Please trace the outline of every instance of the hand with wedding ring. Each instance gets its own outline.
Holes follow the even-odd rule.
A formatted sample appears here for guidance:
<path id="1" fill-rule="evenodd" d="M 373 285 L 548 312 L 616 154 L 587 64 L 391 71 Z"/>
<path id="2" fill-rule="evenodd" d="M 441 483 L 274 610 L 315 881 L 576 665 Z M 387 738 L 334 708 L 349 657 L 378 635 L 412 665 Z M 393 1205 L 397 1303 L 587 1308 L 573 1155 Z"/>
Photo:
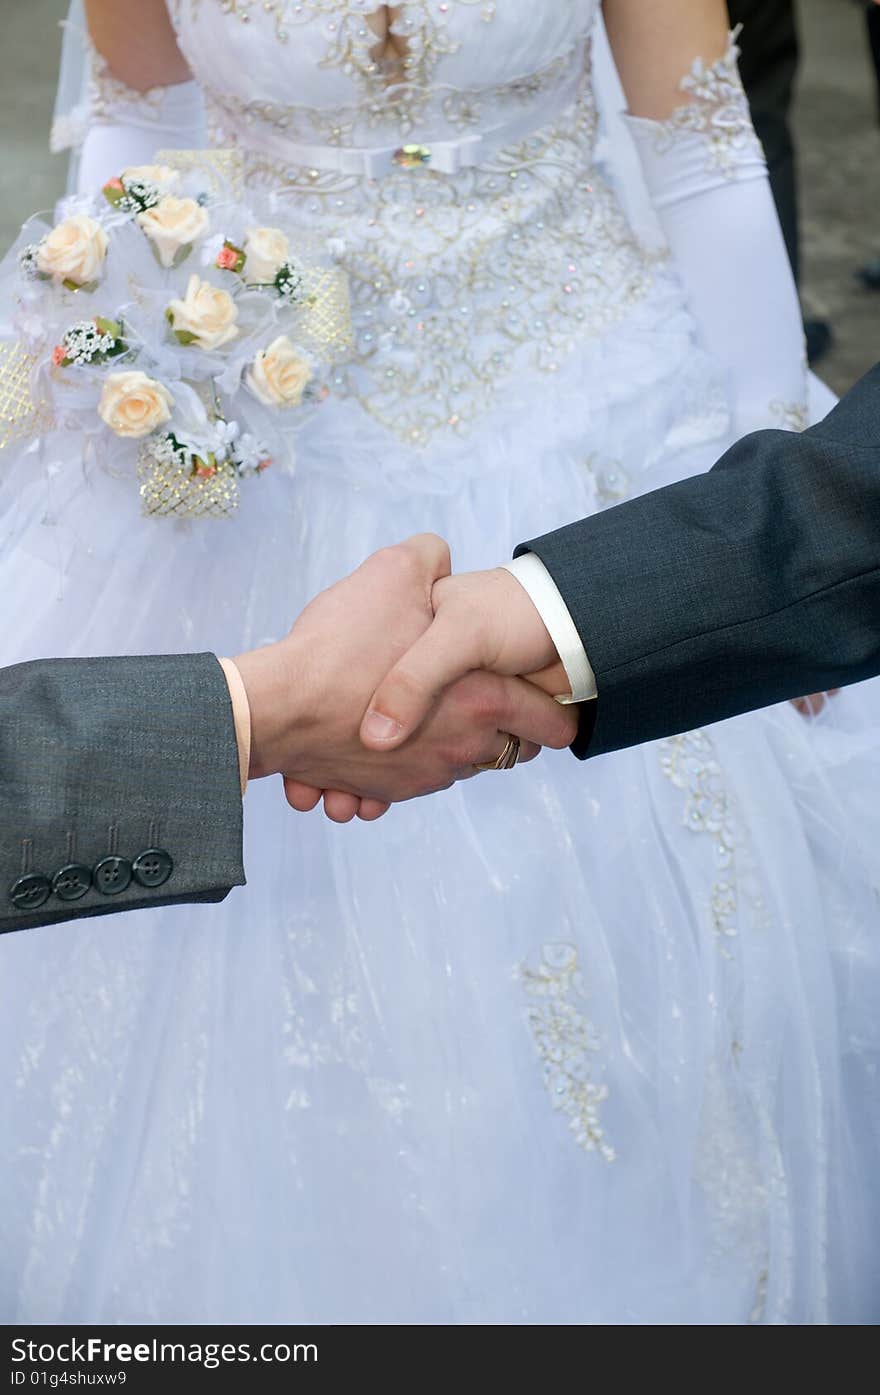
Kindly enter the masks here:
<path id="1" fill-rule="evenodd" d="M 508 771 L 538 754 L 538 746 L 526 739 L 538 735 L 533 721 L 529 730 L 525 720 L 534 699 L 540 699 L 540 717 L 547 730 L 539 745 L 559 747 L 569 744 L 577 731 L 577 711 L 552 702 L 551 696 L 566 690 L 568 683 L 554 645 L 533 602 L 518 581 L 502 567 L 491 571 L 451 576 L 447 572 L 435 579 L 431 591 L 432 624 L 421 627 L 420 633 L 391 666 L 375 690 L 360 729 L 362 745 L 376 756 L 403 755 L 434 730 L 434 724 L 451 715 L 452 705 L 463 697 L 478 698 L 474 684 L 497 682 L 516 685 L 509 693 L 514 712 L 505 723 L 496 712 L 494 734 L 479 735 L 483 745 L 468 768 L 455 771 L 456 780 L 485 772 Z M 323 795 L 325 812 L 340 822 L 356 816 L 372 820 L 387 811 L 389 802 L 303 781 L 288 782 L 288 798 L 296 809 L 313 809 Z M 464 719 L 458 735 L 478 740 L 478 724 L 471 715 Z M 561 716 L 561 725 L 556 729 L 552 709 Z"/>
<path id="2" fill-rule="evenodd" d="M 567 690 L 568 683 L 554 644 L 538 611 L 522 585 L 504 568 L 442 577 L 432 587 L 433 622 L 400 659 L 377 688 L 361 727 L 361 739 L 372 750 L 390 750 L 411 738 L 443 692 L 466 674 L 476 671 L 508 676 L 523 675 L 551 695 Z M 510 768 L 501 763 L 486 765 L 487 770 Z"/>
<path id="3" fill-rule="evenodd" d="M 372 693 L 383 690 L 388 675 L 396 675 L 391 697 L 406 679 L 408 657 L 414 655 L 423 668 L 430 658 L 417 650 L 421 639 L 435 627 L 439 604 L 446 614 L 447 600 L 436 588 L 450 575 L 449 547 L 434 535 L 423 535 L 375 554 L 351 575 L 317 597 L 304 611 L 285 640 L 237 658 L 252 712 L 251 778 L 281 771 L 289 804 L 302 812 L 313 808 L 323 797 L 325 813 L 336 822 L 378 818 L 393 803 L 444 789 L 483 770 L 509 770 L 518 761 L 532 760 L 544 745 L 563 749 L 574 738 L 575 717 L 511 668 L 506 672 L 480 672 L 481 665 L 466 661 L 456 677 L 443 676 L 414 720 L 411 708 L 400 712 L 409 727 L 405 736 L 397 726 L 396 706 L 381 720 L 395 724 L 391 739 L 370 745 L 361 739 L 360 727 Z"/>
<path id="4" fill-rule="evenodd" d="M 475 771 L 482 772 L 496 770 L 510 770 L 519 762 L 521 751 L 521 740 L 518 736 L 508 735 L 504 748 L 499 757 L 493 761 L 483 762 L 475 764 Z"/>

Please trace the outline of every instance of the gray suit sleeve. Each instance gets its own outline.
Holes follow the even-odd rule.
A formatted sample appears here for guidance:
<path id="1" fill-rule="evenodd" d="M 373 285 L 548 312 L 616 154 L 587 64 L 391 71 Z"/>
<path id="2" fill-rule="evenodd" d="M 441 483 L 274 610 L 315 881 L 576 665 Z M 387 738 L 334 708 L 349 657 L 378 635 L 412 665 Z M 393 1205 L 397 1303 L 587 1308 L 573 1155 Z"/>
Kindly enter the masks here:
<path id="1" fill-rule="evenodd" d="M 41 661 L 0 669 L 0 933 L 85 916 L 158 905 L 223 899 L 232 886 L 244 883 L 242 860 L 242 813 L 237 746 L 229 692 L 223 672 L 213 654 Z"/>
<path id="2" fill-rule="evenodd" d="M 542 558 L 568 606 L 597 677 L 598 702 L 586 704 L 574 754 L 586 757 L 690 729 L 795 696 L 859 681 L 880 673 L 880 365 L 863 378 L 824 421 L 802 434 L 762 431 L 739 441 L 708 473 L 649 494 L 522 545 Z"/>

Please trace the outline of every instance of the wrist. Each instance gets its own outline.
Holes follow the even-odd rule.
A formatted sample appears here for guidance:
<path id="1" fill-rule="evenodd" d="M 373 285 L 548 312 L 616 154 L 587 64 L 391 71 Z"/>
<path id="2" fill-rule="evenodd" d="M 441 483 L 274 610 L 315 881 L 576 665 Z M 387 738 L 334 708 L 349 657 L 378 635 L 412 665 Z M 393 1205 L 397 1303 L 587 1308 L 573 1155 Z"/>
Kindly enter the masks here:
<path id="1" fill-rule="evenodd" d="M 577 703 L 596 697 L 596 681 L 584 645 L 563 597 L 550 572 L 535 552 L 525 551 L 503 567 L 522 589 L 539 615 L 553 645 L 554 657 L 542 673 L 541 686 L 548 682 L 555 682 L 558 686 L 552 695 L 562 704 Z"/>
<path id="2" fill-rule="evenodd" d="M 445 607 L 448 620 L 454 618 L 461 637 L 462 653 L 468 660 L 467 667 L 509 675 L 518 675 L 540 670 L 557 660 L 556 649 L 539 611 L 528 594 L 504 567 L 479 572 L 455 574 L 435 581 L 432 591 L 432 605 L 436 616 Z"/>
<path id="3" fill-rule="evenodd" d="M 247 694 L 243 681 L 234 661 L 227 658 L 218 657 L 218 662 L 223 672 L 227 684 L 232 710 L 235 736 L 238 753 L 240 783 L 242 797 L 246 791 L 249 775 L 251 736 L 251 716 Z"/>
<path id="4" fill-rule="evenodd" d="M 488 573 L 496 584 L 501 613 L 507 617 L 510 636 L 509 642 L 516 655 L 515 671 L 519 674 L 537 672 L 556 664 L 559 658 L 558 651 L 541 611 L 531 594 L 507 567 L 501 566 Z"/>
<path id="5" fill-rule="evenodd" d="M 256 779 L 278 773 L 290 773 L 295 770 L 308 726 L 304 688 L 302 680 L 303 666 L 299 663 L 295 642 L 289 637 L 284 641 L 238 655 L 234 661 L 242 680 L 250 709 L 250 743 L 248 779 Z"/>

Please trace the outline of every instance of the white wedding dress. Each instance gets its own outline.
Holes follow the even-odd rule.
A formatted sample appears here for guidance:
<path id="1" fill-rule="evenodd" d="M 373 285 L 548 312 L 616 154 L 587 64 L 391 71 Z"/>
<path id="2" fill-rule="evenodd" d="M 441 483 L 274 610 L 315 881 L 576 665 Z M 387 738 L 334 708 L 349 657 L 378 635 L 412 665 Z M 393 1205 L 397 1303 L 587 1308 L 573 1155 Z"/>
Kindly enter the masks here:
<path id="1" fill-rule="evenodd" d="M 288 812 L 277 781 L 252 786 L 246 795 L 246 887 L 218 905 L 100 918 L 5 937 L 0 943 L 0 1315 L 8 1322 L 812 1323 L 877 1319 L 880 834 L 878 689 L 862 684 L 809 724 L 788 705 L 582 765 L 566 752 L 393 810 L 380 824 L 339 826 Z M 642 250 L 593 156 L 597 120 L 586 62 L 596 3 L 460 0 L 402 5 L 411 82 L 395 92 L 376 77 L 358 0 L 177 0 L 171 5 L 182 46 L 208 95 L 215 141 L 241 148 L 249 184 L 285 185 L 299 216 L 322 237 L 340 238 L 352 288 L 358 351 L 299 440 L 297 472 L 271 471 L 247 489 L 234 519 L 181 524 L 141 518 L 132 483 L 69 461 L 57 439 L 0 463 L 0 590 L 7 608 L 0 657 L 205 649 L 226 655 L 281 634 L 309 597 L 380 545 L 429 528 L 451 539 L 456 567 L 496 565 L 517 543 L 625 496 L 709 467 L 732 436 L 717 370 L 696 344 L 674 267 Z M 302 147 L 392 146 L 426 132 L 451 143 L 507 123 L 519 134 L 484 162 L 452 174 L 393 165 L 373 180 L 301 161 Z"/>

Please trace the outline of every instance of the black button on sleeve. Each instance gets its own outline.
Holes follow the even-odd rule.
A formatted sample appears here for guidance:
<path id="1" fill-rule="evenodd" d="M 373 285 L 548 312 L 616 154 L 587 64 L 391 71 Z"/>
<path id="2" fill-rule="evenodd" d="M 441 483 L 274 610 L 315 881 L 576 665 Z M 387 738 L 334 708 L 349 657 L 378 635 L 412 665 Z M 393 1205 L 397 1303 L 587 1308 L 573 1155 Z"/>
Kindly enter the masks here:
<path id="1" fill-rule="evenodd" d="M 163 849 L 154 847 L 147 849 L 140 853 L 134 861 L 132 870 L 134 877 L 139 884 L 145 887 L 158 887 L 165 883 L 170 876 L 173 869 L 173 861 L 168 852 Z"/>
<path id="2" fill-rule="evenodd" d="M 108 856 L 97 863 L 94 869 L 93 876 L 94 884 L 97 891 L 106 896 L 113 896 L 124 892 L 130 884 L 132 879 L 132 865 L 128 860 L 117 856 Z"/>
<path id="3" fill-rule="evenodd" d="M 48 899 L 52 890 L 52 885 L 47 877 L 35 874 L 29 874 L 18 879 L 10 888 L 9 897 L 16 907 L 24 911 L 34 911 L 43 905 Z"/>
<path id="4" fill-rule="evenodd" d="M 61 868 L 55 875 L 53 879 L 52 888 L 56 896 L 65 901 L 71 901 L 79 899 L 87 893 L 92 883 L 92 872 L 90 868 L 82 864 L 71 863 Z"/>

